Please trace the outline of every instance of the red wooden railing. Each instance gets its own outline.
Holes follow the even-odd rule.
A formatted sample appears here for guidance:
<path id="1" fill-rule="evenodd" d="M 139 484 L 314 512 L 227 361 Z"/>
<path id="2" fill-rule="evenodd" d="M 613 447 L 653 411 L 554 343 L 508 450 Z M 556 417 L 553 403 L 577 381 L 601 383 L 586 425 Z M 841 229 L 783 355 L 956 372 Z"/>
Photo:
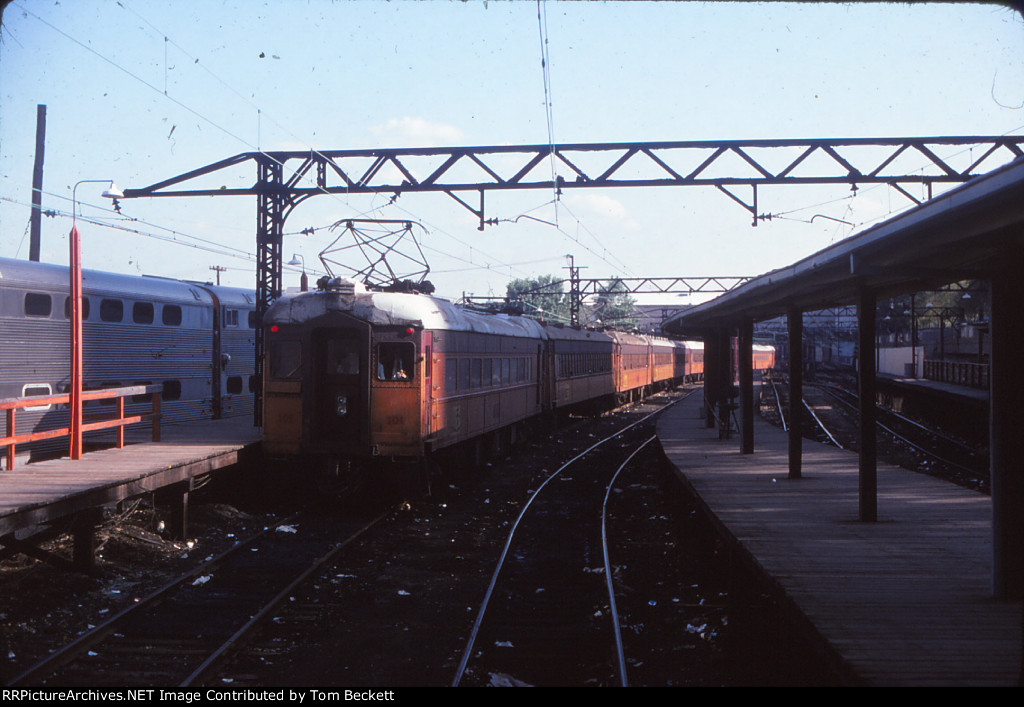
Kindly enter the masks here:
<path id="1" fill-rule="evenodd" d="M 119 449 L 125 445 L 125 425 L 152 421 L 152 441 L 160 442 L 160 406 L 162 385 L 144 385 L 117 388 L 83 391 L 82 401 L 116 399 L 116 418 L 92 420 L 82 425 L 82 433 L 117 427 L 116 445 Z M 6 412 L 6 436 L 0 437 L 0 447 L 6 447 L 6 469 L 14 469 L 16 445 L 70 435 L 70 419 L 68 426 L 28 433 L 16 434 L 16 418 L 18 410 L 54 405 L 70 405 L 70 394 L 62 394 L 0 399 L 0 411 Z M 125 415 L 125 397 L 150 395 L 152 409 L 148 414 Z"/>

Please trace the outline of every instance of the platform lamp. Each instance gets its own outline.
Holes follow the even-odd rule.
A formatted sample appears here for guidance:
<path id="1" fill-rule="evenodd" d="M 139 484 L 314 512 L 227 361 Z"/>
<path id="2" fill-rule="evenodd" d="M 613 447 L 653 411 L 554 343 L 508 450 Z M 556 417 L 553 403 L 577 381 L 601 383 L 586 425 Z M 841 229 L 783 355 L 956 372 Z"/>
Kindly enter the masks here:
<path id="1" fill-rule="evenodd" d="M 108 183 L 108 187 L 101 195 L 116 200 L 125 196 L 112 180 L 103 180 L 80 180 L 73 186 L 73 224 L 70 235 L 70 282 L 71 358 L 70 403 L 71 410 L 70 433 L 70 458 L 78 461 L 82 454 L 82 428 L 83 424 L 82 405 L 83 370 L 82 341 L 82 278 L 80 236 L 76 225 L 77 211 L 76 191 L 79 185 L 85 183 Z"/>
<path id="2" fill-rule="evenodd" d="M 308 279 L 304 265 L 304 258 L 301 254 L 294 253 L 292 259 L 287 264 L 290 266 L 302 266 L 302 271 L 300 281 L 300 290 L 305 293 L 308 289 Z"/>

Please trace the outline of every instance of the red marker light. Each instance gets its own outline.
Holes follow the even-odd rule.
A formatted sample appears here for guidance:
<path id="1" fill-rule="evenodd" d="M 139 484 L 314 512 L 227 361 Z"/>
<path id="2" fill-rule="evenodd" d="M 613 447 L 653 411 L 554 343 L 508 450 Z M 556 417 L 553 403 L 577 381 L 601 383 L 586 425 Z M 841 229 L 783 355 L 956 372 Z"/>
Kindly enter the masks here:
<path id="1" fill-rule="evenodd" d="M 279 332 L 278 331 L 278 327 L 277 325 L 273 325 L 270 327 L 270 331 L 273 333 Z"/>
<path id="2" fill-rule="evenodd" d="M 411 327 L 410 327 L 406 329 L 406 334 L 410 334 L 414 333 L 414 329 Z"/>

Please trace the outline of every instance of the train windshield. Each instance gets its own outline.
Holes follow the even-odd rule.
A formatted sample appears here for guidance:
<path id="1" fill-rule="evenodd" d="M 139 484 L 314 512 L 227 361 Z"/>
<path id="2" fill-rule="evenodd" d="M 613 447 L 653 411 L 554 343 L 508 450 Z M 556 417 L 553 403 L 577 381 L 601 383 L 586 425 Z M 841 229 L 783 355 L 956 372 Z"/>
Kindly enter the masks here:
<path id="1" fill-rule="evenodd" d="M 301 341 L 276 341 L 269 346 L 270 374 L 272 378 L 286 379 L 297 378 L 301 376 L 302 368 L 302 352 Z"/>
<path id="2" fill-rule="evenodd" d="M 350 339 L 332 339 L 327 342 L 327 374 L 335 376 L 358 375 L 360 371 L 359 348 L 358 342 Z"/>
<path id="3" fill-rule="evenodd" d="M 383 381 L 402 381 L 411 380 L 414 375 L 414 364 L 415 348 L 412 342 L 380 342 L 377 348 L 377 379 Z"/>

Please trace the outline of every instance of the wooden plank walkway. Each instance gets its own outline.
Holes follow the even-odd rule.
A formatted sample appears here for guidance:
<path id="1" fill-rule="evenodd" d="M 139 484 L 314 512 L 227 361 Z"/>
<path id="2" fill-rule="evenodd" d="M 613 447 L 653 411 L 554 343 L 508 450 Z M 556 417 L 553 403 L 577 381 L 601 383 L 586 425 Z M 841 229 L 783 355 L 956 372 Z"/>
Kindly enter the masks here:
<path id="1" fill-rule="evenodd" d="M 755 454 L 740 455 L 738 439 L 719 441 L 717 430 L 704 427 L 699 392 L 662 416 L 657 432 L 667 457 L 733 539 L 796 606 L 858 679 L 869 685 L 893 686 L 954 685 L 1017 685 L 1021 670 L 1021 601 L 996 601 L 991 592 L 992 541 L 990 497 L 920 474 L 880 464 L 878 470 L 878 523 L 865 523 L 858 520 L 858 458 L 852 453 L 804 440 L 803 479 L 788 480 L 788 446 L 786 433 L 758 419 L 755 425 Z"/>
<path id="2" fill-rule="evenodd" d="M 39 462 L 0 472 L 0 536 L 76 513 L 153 491 L 238 462 L 243 450 L 259 442 L 259 430 L 253 426 L 251 418 L 233 418 L 224 420 L 210 420 L 163 426 L 161 442 L 142 442 L 119 449 L 114 448 L 86 453 L 81 460 L 59 459 Z"/>

